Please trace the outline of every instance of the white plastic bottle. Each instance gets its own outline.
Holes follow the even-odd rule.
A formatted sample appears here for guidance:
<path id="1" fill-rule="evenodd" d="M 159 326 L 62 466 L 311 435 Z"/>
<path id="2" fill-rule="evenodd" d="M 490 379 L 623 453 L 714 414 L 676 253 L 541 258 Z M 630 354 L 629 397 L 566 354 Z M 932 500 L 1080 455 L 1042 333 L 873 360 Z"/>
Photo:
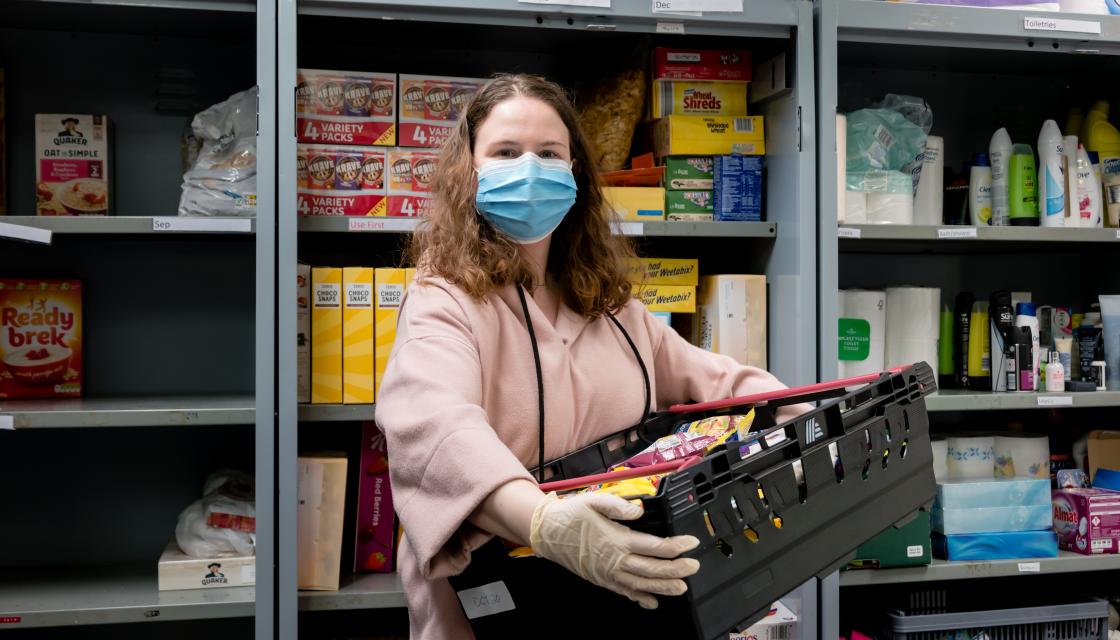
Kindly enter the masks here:
<path id="1" fill-rule="evenodd" d="M 969 212 L 972 226 L 990 226 L 992 222 L 992 171 L 987 154 L 979 153 L 975 155 L 970 171 L 969 190 Z"/>
<path id="2" fill-rule="evenodd" d="M 1063 139 L 1062 171 L 1065 178 L 1065 226 L 1081 226 L 1079 207 L 1079 201 L 1077 184 L 1078 176 L 1077 165 L 1078 139 L 1076 135 L 1066 135 Z"/>
<path id="3" fill-rule="evenodd" d="M 1065 389 L 1065 373 L 1064 368 L 1060 361 L 1060 357 L 1058 351 L 1051 351 L 1049 354 L 1049 362 L 1046 367 L 1045 372 L 1046 375 L 1045 388 L 1046 392 L 1063 392 Z"/>
<path id="4" fill-rule="evenodd" d="M 1046 227 L 1064 226 L 1065 204 L 1065 178 L 1062 172 L 1063 136 L 1055 120 L 1046 120 L 1041 128 L 1038 139 L 1039 164 L 1038 169 L 1038 196 L 1040 219 L 1040 225 Z"/>
<path id="5" fill-rule="evenodd" d="M 1009 161 L 1012 150 L 1012 141 L 1006 129 L 1002 127 L 993 134 L 990 143 L 989 152 L 992 174 L 992 214 L 991 225 L 996 226 L 1006 226 L 1010 224 L 1010 213 L 1008 191 L 1008 175 Z"/>
<path id="6" fill-rule="evenodd" d="M 1088 153 L 1083 145 L 1079 145 L 1077 151 L 1077 161 L 1076 168 L 1078 205 L 1081 227 L 1099 228 L 1103 226 L 1103 213 L 1102 190 L 1099 178 L 1099 174 L 1095 171 Z"/>
<path id="7" fill-rule="evenodd" d="M 1033 380 L 1039 381 L 1040 355 L 1040 341 L 1039 322 L 1036 313 L 1036 308 L 1033 303 L 1025 302 L 1020 302 L 1017 307 L 1015 321 L 1015 327 L 1029 327 L 1031 335 L 1031 356 L 1032 362 Z"/>

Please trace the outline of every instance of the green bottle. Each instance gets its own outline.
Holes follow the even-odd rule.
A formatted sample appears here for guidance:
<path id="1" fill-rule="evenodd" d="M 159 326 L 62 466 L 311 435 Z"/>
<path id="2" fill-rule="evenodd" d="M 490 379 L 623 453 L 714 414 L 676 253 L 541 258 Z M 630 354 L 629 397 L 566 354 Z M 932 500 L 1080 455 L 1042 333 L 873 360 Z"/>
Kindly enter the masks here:
<path id="1" fill-rule="evenodd" d="M 1009 216 L 1011 225 L 1022 226 L 1039 226 L 1039 215 L 1037 185 L 1037 172 L 1033 150 L 1029 144 L 1014 144 L 1009 163 L 1008 178 Z"/>

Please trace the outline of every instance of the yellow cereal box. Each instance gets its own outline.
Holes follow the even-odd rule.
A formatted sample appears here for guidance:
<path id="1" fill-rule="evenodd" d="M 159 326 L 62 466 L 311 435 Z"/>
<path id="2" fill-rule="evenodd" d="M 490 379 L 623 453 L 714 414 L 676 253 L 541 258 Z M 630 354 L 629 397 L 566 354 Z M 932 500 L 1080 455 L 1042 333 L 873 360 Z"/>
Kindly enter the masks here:
<path id="1" fill-rule="evenodd" d="M 672 155 L 765 155 L 764 120 L 762 116 L 702 116 L 670 115 L 655 121 L 653 129 L 655 155 L 659 158 Z"/>
<path id="2" fill-rule="evenodd" d="M 606 202 L 621 221 L 634 221 L 663 220 L 665 215 L 665 189 L 658 187 L 603 187 L 602 192 Z"/>
<path id="3" fill-rule="evenodd" d="M 311 305 L 310 301 L 311 285 L 311 266 L 303 264 L 297 264 L 297 402 L 306 403 L 311 402 Z"/>
<path id="4" fill-rule="evenodd" d="M 374 402 L 374 327 L 373 294 L 374 269 L 365 267 L 348 267 L 343 270 L 343 404 L 370 404 Z"/>
<path id="5" fill-rule="evenodd" d="M 375 275 L 375 348 L 376 372 L 375 387 L 378 393 L 395 340 L 398 316 L 405 291 L 415 270 L 396 268 L 377 268 Z"/>
<path id="6" fill-rule="evenodd" d="M 342 308 L 342 268 L 316 267 L 312 269 L 312 303 L 311 400 L 313 404 L 340 404 L 343 399 L 342 354 L 343 317 Z"/>
<path id="7" fill-rule="evenodd" d="M 719 81 L 656 79 L 653 83 L 651 95 L 652 117 L 657 118 L 674 115 L 746 116 L 748 112 L 748 83 L 741 81 Z"/>
<path id="8" fill-rule="evenodd" d="M 81 282 L 76 280 L 17 279 L 0 279 L 0 399 L 21 398 L 78 397 L 82 395 L 82 297 Z"/>
<path id="9" fill-rule="evenodd" d="M 696 312 L 696 286 L 683 286 L 639 284 L 633 286 L 633 295 L 637 298 L 652 312 L 691 313 Z"/>
<path id="10" fill-rule="evenodd" d="M 692 259 L 636 258 L 631 263 L 630 282 L 635 283 L 661 285 L 696 286 L 698 282 L 698 260 Z"/>

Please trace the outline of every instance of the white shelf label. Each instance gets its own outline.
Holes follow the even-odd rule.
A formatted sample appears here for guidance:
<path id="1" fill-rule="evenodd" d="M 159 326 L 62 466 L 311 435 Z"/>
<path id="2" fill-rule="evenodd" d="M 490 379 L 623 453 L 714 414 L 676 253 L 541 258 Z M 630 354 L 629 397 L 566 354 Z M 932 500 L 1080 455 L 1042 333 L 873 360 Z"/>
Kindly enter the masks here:
<path id="1" fill-rule="evenodd" d="M 0 237 L 44 244 L 51 244 L 52 240 L 52 232 L 48 229 L 44 229 L 23 225 L 0 222 Z"/>
<path id="2" fill-rule="evenodd" d="M 14 430 L 14 416 L 8 415 L 0 415 L 0 429 L 5 430 Z"/>
<path id="3" fill-rule="evenodd" d="M 651 9 L 653 13 L 694 13 L 699 14 L 702 10 L 703 0 L 652 0 L 652 4 Z"/>
<path id="4" fill-rule="evenodd" d="M 348 230 L 352 232 L 383 231 L 393 231 L 410 232 L 415 230 L 419 223 L 419 219 L 415 218 L 358 217 L 353 217 L 348 220 Z"/>
<path id="5" fill-rule="evenodd" d="M 579 6 L 585 6 L 607 8 L 611 8 L 611 0 L 518 0 L 520 3 L 550 5 Z"/>
<path id="6" fill-rule="evenodd" d="M 907 547 L 907 558 L 919 558 L 924 556 L 924 547 L 921 545 L 911 545 Z"/>
<path id="7" fill-rule="evenodd" d="M 1044 406 L 1048 407 L 1059 406 L 1071 406 L 1074 404 L 1072 396 L 1067 396 L 1063 395 L 1053 396 L 1041 395 L 1037 397 L 1037 406 Z"/>
<path id="8" fill-rule="evenodd" d="M 685 34 L 685 27 L 683 23 L 675 22 L 657 22 L 656 27 L 656 33 L 663 34 Z M 654 0 L 655 6 L 658 0 Z"/>
<path id="9" fill-rule="evenodd" d="M 1020 573 L 1039 573 L 1041 570 L 1040 562 L 1019 562 L 1018 565 L 1018 569 Z"/>
<path id="10" fill-rule="evenodd" d="M 977 238 L 977 228 L 973 227 L 965 227 L 961 228 L 938 228 L 938 239 L 944 239 L 973 238 Z"/>
<path id="11" fill-rule="evenodd" d="M 1101 34 L 1101 23 L 1097 21 L 1091 21 L 1028 16 L 1023 18 L 1025 30 L 1034 31 L 1065 32 L 1074 33 Z"/>
<path id="12" fill-rule="evenodd" d="M 857 228 L 843 227 L 839 227 L 837 231 L 837 238 L 860 239 L 861 237 L 861 230 Z"/>
<path id="13" fill-rule="evenodd" d="M 629 236 L 644 236 L 644 224 L 640 222 L 618 222 L 612 224 L 612 230 L 615 234 Z"/>
<path id="14" fill-rule="evenodd" d="M 243 584 L 255 584 L 255 564 L 241 566 L 241 580 Z"/>
<path id="15" fill-rule="evenodd" d="M 1117 229 L 1116 232 L 1116 239 L 1119 240 L 1120 240 L 1120 229 Z"/>
<path id="16" fill-rule="evenodd" d="M 235 233 L 248 233 L 252 231 L 252 218 L 217 218 L 195 217 L 153 217 L 152 222 L 152 231 L 157 232 L 212 232 Z"/>
<path id="17" fill-rule="evenodd" d="M 472 620 L 477 618 L 513 610 L 515 606 L 509 591 L 504 582 L 498 581 L 486 585 L 457 592 L 467 618 Z"/>

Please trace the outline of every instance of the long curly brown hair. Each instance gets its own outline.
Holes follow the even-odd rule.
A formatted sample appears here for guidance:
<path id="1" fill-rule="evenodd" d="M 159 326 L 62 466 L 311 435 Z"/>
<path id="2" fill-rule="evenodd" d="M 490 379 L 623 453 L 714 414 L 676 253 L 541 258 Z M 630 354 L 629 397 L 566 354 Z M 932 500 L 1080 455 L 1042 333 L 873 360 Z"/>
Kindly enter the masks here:
<path id="1" fill-rule="evenodd" d="M 540 77 L 520 74 L 495 76 L 479 90 L 443 147 L 433 179 L 432 206 L 428 219 L 412 236 L 407 251 L 412 262 L 428 274 L 442 277 L 479 300 L 496 289 L 510 284 L 533 286 L 531 265 L 522 258 L 515 243 L 502 234 L 480 215 L 475 205 L 477 182 L 472 156 L 477 131 L 498 103 L 519 96 L 537 98 L 554 108 L 568 129 L 577 193 L 576 202 L 553 234 L 546 271 L 547 277 L 570 308 L 591 319 L 618 310 L 631 298 L 631 287 L 627 280 L 629 258 L 635 255 L 632 243 L 625 237 L 611 234 L 611 225 L 614 215 L 604 201 L 597 167 L 575 111 L 561 86 Z"/>

